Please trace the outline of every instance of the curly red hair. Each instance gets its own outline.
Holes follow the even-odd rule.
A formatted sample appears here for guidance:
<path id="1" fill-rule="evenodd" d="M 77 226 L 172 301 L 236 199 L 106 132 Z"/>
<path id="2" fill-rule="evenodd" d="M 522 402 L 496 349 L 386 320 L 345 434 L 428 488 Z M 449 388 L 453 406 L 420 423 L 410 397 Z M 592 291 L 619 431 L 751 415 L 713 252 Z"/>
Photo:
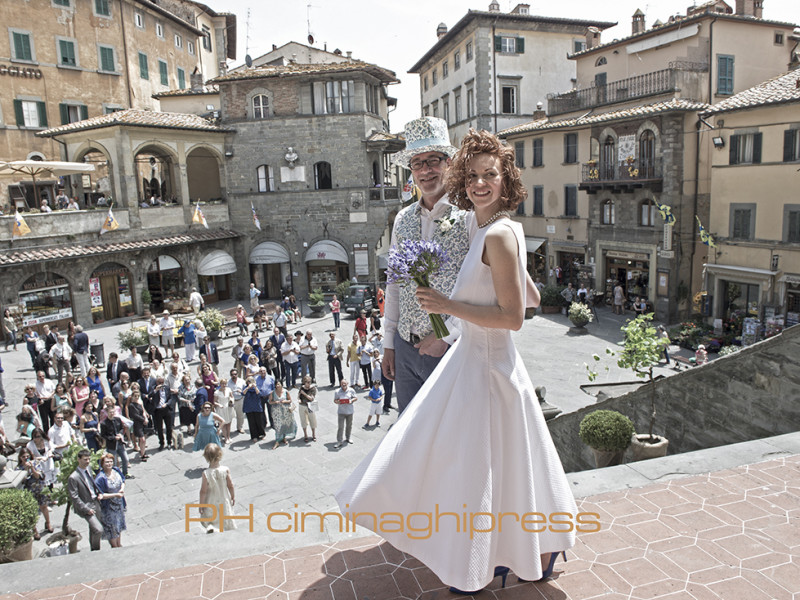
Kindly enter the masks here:
<path id="1" fill-rule="evenodd" d="M 470 163 L 473 157 L 484 153 L 496 156 L 500 159 L 503 182 L 501 205 L 502 210 L 514 210 L 527 196 L 527 192 L 521 181 L 520 171 L 515 162 L 515 155 L 514 150 L 488 131 L 477 131 L 470 129 L 463 141 L 449 169 L 445 185 L 449 200 L 453 204 L 464 210 L 472 210 L 474 207 L 466 192 L 467 177 Z"/>

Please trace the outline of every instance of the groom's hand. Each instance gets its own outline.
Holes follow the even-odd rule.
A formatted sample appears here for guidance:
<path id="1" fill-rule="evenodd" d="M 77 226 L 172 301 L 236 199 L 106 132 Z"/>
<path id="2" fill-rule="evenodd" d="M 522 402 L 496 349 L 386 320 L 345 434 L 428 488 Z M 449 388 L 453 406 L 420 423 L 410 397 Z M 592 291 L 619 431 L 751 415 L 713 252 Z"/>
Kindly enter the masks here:
<path id="1" fill-rule="evenodd" d="M 419 350 L 420 355 L 426 355 L 439 358 L 444 355 L 449 346 L 446 342 L 436 337 L 435 334 L 431 333 L 414 346 Z"/>
<path id="2" fill-rule="evenodd" d="M 383 376 L 390 380 L 395 381 L 395 353 L 394 349 L 384 348 L 384 355 L 382 365 L 382 372 Z"/>

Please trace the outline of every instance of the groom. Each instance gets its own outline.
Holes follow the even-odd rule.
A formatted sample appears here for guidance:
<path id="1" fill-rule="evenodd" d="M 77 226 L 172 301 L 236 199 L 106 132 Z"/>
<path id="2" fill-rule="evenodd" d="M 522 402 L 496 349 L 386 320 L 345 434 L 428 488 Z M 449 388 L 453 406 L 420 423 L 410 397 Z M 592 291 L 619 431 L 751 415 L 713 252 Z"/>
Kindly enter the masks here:
<path id="1" fill-rule="evenodd" d="M 434 240 L 446 250 L 449 259 L 440 272 L 431 278 L 431 287 L 446 295 L 450 294 L 469 247 L 468 214 L 449 203 L 445 191 L 445 174 L 457 149 L 450 144 L 446 121 L 433 117 L 422 117 L 407 124 L 405 128 L 406 148 L 394 156 L 393 162 L 411 170 L 416 186 L 421 190 L 421 199 L 400 212 L 394 222 L 391 245 L 395 246 L 404 240 Z M 452 335 L 444 340 L 438 340 L 433 333 L 427 313 L 421 309 L 415 297 L 416 283 L 400 287 L 396 284 L 387 285 L 385 304 L 385 330 L 383 372 L 387 378 L 395 381 L 399 412 L 403 411 L 435 368 L 457 335 Z"/>

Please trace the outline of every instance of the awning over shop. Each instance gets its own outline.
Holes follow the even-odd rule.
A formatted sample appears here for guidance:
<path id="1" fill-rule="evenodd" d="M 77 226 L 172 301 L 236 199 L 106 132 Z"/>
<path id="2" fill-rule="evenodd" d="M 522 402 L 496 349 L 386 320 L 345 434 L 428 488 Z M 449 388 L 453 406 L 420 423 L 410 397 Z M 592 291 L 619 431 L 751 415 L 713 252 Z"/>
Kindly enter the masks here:
<path id="1" fill-rule="evenodd" d="M 251 251 L 249 259 L 249 264 L 277 264 L 290 262 L 290 257 L 288 252 L 280 243 L 266 241 L 259 244 Z"/>
<path id="2" fill-rule="evenodd" d="M 237 270 L 234 259 L 226 252 L 222 250 L 213 250 L 202 259 L 198 266 L 198 274 L 202 276 L 210 276 L 223 275 L 233 273 Z"/>
<path id="3" fill-rule="evenodd" d="M 527 253 L 535 253 L 545 241 L 545 239 L 541 238 L 530 237 L 526 237 L 525 240 Z"/>
<path id="4" fill-rule="evenodd" d="M 760 278 L 772 277 L 776 275 L 776 272 L 764 269 L 734 265 L 714 264 L 705 264 L 704 267 L 709 272 L 723 274 L 729 273 L 733 275 L 754 276 Z"/>
<path id="5" fill-rule="evenodd" d="M 305 255 L 304 261 L 307 262 L 315 260 L 330 260 L 349 264 L 349 260 L 347 252 L 341 245 L 334 241 L 328 240 L 322 240 L 312 245 L 308 250 Z"/>
<path id="6" fill-rule="evenodd" d="M 167 255 L 160 255 L 158 258 L 158 270 L 163 271 L 175 269 L 180 269 L 181 267 L 180 263 L 176 259 L 171 256 Z"/>

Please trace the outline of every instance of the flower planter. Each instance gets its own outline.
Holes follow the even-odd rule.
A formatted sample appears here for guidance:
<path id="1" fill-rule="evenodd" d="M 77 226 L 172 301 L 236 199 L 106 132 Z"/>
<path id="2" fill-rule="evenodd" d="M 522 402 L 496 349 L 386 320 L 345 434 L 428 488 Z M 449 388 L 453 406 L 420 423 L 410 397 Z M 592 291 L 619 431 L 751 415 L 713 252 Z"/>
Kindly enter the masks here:
<path id="1" fill-rule="evenodd" d="M 624 457 L 625 450 L 609 451 L 598 450 L 592 447 L 596 467 L 601 468 L 609 466 L 621 465 Z"/>
<path id="2" fill-rule="evenodd" d="M 209 338 L 214 341 L 218 340 L 220 336 L 220 331 L 218 330 L 212 330 L 214 331 L 209 331 L 208 334 Z"/>
<path id="3" fill-rule="evenodd" d="M 33 540 L 29 540 L 29 541 L 16 547 L 6 554 L 0 554 L 0 563 L 5 563 L 18 562 L 32 560 L 33 556 Z"/>
<path id="4" fill-rule="evenodd" d="M 655 443 L 649 443 L 650 436 L 647 434 L 633 434 L 631 441 L 632 460 L 637 461 L 666 456 L 669 441 L 664 437 L 654 435 Z"/>

